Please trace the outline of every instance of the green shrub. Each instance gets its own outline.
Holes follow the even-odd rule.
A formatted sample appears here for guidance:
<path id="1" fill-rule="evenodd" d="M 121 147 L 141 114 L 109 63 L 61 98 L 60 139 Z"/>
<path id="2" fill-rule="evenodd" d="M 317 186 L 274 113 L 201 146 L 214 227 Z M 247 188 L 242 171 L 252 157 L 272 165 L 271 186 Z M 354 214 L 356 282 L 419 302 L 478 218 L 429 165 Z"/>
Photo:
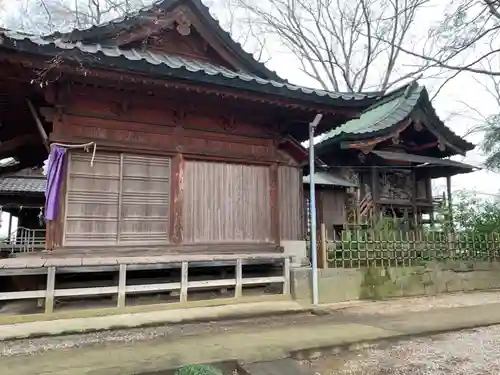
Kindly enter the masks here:
<path id="1" fill-rule="evenodd" d="M 175 373 L 175 375 L 223 375 L 221 371 L 218 369 L 212 366 L 206 365 L 187 365 L 178 369 Z"/>

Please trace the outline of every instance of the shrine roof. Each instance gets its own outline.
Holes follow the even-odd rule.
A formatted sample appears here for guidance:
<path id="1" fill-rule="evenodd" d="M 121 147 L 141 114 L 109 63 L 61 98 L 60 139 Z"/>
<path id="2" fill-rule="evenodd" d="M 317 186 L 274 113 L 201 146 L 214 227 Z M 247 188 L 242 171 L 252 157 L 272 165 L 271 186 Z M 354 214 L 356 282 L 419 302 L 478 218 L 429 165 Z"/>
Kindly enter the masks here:
<path id="1" fill-rule="evenodd" d="M 74 29 L 69 32 L 56 32 L 46 37 L 46 39 L 61 40 L 74 43 L 79 42 L 89 43 L 89 44 L 130 31 L 139 24 L 147 20 L 158 16 L 159 12 L 167 12 L 181 5 L 189 6 L 217 36 L 224 43 L 225 47 L 245 62 L 246 67 L 251 72 L 264 78 L 272 79 L 283 81 L 275 72 L 269 69 L 262 63 L 256 60 L 253 55 L 245 51 L 240 43 L 236 42 L 227 31 L 222 28 L 218 20 L 212 16 L 208 7 L 200 0 L 158 0 L 147 6 L 141 8 L 136 11 L 100 24 L 84 29 Z"/>
<path id="2" fill-rule="evenodd" d="M 334 186 L 341 187 L 359 187 L 347 179 L 338 174 L 330 172 L 319 171 L 314 174 L 314 181 L 316 185 Z M 310 175 L 308 175 L 303 177 L 303 184 L 310 184 Z"/>
<path id="3" fill-rule="evenodd" d="M 61 39 L 53 39 L 10 31 L 4 31 L 0 33 L 2 37 L 2 46 L 20 51 L 39 55 L 55 57 L 62 52 L 67 52 L 63 57 L 71 61 L 75 61 L 99 68 L 111 68 L 115 70 L 137 72 L 166 79 L 170 77 L 200 83 L 207 83 L 237 89 L 267 94 L 326 105 L 365 106 L 370 104 L 380 96 L 378 93 L 343 93 L 309 88 L 271 79 L 265 79 L 251 73 L 232 70 L 220 65 L 176 55 L 160 52 L 143 51 L 135 49 L 125 49 L 97 44 L 87 44 L 66 42 Z"/>
<path id="4" fill-rule="evenodd" d="M 316 144 L 320 149 L 332 144 L 348 141 L 354 141 L 367 140 L 383 136 L 391 133 L 397 130 L 402 121 L 410 118 L 417 109 L 425 116 L 427 126 L 431 126 L 453 144 L 465 151 L 470 151 L 476 146 L 453 132 L 451 129 L 446 126 L 436 113 L 432 105 L 426 88 L 413 81 L 412 83 L 386 94 L 375 103 L 362 112 L 359 118 L 351 120 L 332 130 L 319 136 L 319 140 Z"/>
<path id="5" fill-rule="evenodd" d="M 27 170 L 22 170 L 4 177 L 0 178 L 0 194 L 44 194 L 46 185 L 46 179 L 39 170 L 25 169 Z"/>

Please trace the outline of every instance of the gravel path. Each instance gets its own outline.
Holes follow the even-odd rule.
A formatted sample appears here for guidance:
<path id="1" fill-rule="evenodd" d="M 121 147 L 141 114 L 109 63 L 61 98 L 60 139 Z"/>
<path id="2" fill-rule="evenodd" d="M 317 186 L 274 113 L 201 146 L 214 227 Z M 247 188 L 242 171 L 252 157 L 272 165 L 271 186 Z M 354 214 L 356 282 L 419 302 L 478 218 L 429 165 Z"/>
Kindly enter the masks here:
<path id="1" fill-rule="evenodd" d="M 392 344 L 380 344 L 364 350 L 325 357 L 309 362 L 301 362 L 303 366 L 311 367 L 317 375 L 440 375 L 500 375 L 500 326 L 492 326 L 478 329 L 462 331 L 425 338 L 417 338 Z"/>
<path id="2" fill-rule="evenodd" d="M 312 324 L 324 322 L 324 317 L 318 316 L 308 313 L 300 313 L 302 314 L 285 315 L 270 317 L 242 319 L 214 322 L 168 325 L 145 328 L 127 329 L 80 334 L 8 341 L 0 343 L 0 358 L 16 355 L 32 355 L 51 350 L 78 348 L 111 343 L 129 343 L 141 341 L 149 341 L 158 339 L 167 340 L 173 340 L 182 337 L 215 333 L 233 332 L 240 330 L 248 330 L 248 327 L 257 326 L 275 327 L 286 326 L 293 324 Z"/>

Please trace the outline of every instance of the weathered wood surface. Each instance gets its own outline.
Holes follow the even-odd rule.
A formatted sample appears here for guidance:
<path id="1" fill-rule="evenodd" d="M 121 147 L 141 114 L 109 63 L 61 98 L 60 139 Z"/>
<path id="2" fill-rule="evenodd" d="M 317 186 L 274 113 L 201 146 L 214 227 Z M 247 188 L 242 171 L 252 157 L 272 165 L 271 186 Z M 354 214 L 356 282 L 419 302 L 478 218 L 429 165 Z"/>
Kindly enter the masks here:
<path id="1" fill-rule="evenodd" d="M 195 161 L 186 161 L 183 180 L 184 192 L 183 219 L 183 237 L 184 243 L 195 243 L 204 244 L 229 242 L 238 243 L 271 243 L 273 239 L 271 233 L 270 186 L 270 179 L 269 168 L 262 166 L 256 166 Z"/>
<path id="2" fill-rule="evenodd" d="M 126 308 L 126 293 L 139 293 L 162 292 L 179 290 L 180 303 L 187 303 L 189 290 L 209 288 L 232 287 L 236 286 L 234 293 L 234 298 L 241 298 L 243 286 L 274 284 L 279 283 L 283 285 L 283 295 L 289 295 L 290 258 L 283 254 L 274 254 L 240 255 L 227 255 L 211 256 L 213 261 L 222 260 L 231 260 L 235 268 L 236 278 L 226 279 L 189 280 L 189 263 L 203 260 L 202 256 L 173 256 L 151 257 L 126 257 L 117 259 L 109 258 L 80 258 L 81 267 L 99 267 L 109 265 L 118 265 L 118 285 L 112 286 L 84 287 L 56 289 L 56 272 L 65 265 L 65 259 L 57 259 L 55 263 L 52 259 L 43 260 L 26 258 L 24 263 L 20 263 L 20 259 L 5 259 L 0 262 L 0 271 L 14 269 L 14 275 L 24 275 L 24 270 L 34 267 L 46 269 L 46 289 L 16 292 L 6 292 L 0 293 L 0 301 L 39 298 L 45 298 L 45 313 L 49 314 L 54 311 L 55 297 L 95 296 L 100 295 L 116 295 L 117 308 Z M 181 268 L 180 282 L 159 283 L 155 284 L 127 285 L 127 267 L 132 264 L 149 264 L 151 263 L 173 263 Z M 242 277 L 242 259 L 256 259 L 257 258 L 266 259 L 268 263 L 278 259 L 284 263 L 282 276 L 261 277 L 247 278 Z M 70 264 L 74 265 L 74 259 Z"/>
<path id="3" fill-rule="evenodd" d="M 279 166 L 278 173 L 278 187 L 279 211 L 280 238 L 283 240 L 300 240 L 304 238 L 304 231 L 303 214 L 304 208 L 302 196 L 302 172 L 300 168 L 285 166 Z"/>
<path id="4" fill-rule="evenodd" d="M 276 253 L 265 253 L 261 254 L 224 254 L 202 255 L 175 255 L 153 256 L 146 257 L 142 256 L 136 257 L 107 257 L 73 258 L 35 258 L 31 257 L 19 258 L 0 259 L 0 269 L 6 269 L 42 268 L 53 267 L 103 266 L 109 265 L 132 264 L 152 264 L 171 263 L 194 262 L 217 261 L 237 261 L 238 259 L 255 260 L 261 260 L 285 259 L 288 255 Z"/>

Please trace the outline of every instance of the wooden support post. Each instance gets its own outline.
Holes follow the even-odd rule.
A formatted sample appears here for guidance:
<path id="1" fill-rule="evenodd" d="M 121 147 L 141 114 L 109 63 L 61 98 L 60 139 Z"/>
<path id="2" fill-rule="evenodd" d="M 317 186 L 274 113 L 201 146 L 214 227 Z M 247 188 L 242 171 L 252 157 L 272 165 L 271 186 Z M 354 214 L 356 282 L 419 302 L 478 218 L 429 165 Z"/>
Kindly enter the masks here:
<path id="1" fill-rule="evenodd" d="M 243 280 L 242 259 L 237 259 L 236 264 L 235 272 L 236 276 L 235 297 L 236 298 L 241 298 L 243 295 Z"/>
<path id="2" fill-rule="evenodd" d="M 448 218 L 449 224 L 451 229 L 453 229 L 453 215 L 452 208 L 453 210 L 452 201 L 452 194 L 451 181 L 451 177 L 447 175 L 446 179 L 447 185 L 447 192 Z"/>
<path id="3" fill-rule="evenodd" d="M 417 191 L 417 185 L 416 174 L 415 169 L 411 168 L 411 199 L 413 218 L 414 224 L 414 228 L 420 232 L 421 229 L 419 225 L 418 218 L 417 196 L 418 192 Z M 409 227 L 408 230 L 410 229 Z"/>
<path id="4" fill-rule="evenodd" d="M 12 238 L 12 213 L 9 213 L 8 231 L 8 243 L 11 244 Z"/>
<path id="5" fill-rule="evenodd" d="M 54 298 L 55 284 L 55 280 L 56 268 L 52 266 L 53 267 L 48 267 L 47 278 L 46 292 L 45 301 L 45 313 L 48 314 L 53 312 L 54 308 Z"/>
<path id="6" fill-rule="evenodd" d="M 181 271 L 181 283 L 180 298 L 180 302 L 185 304 L 188 300 L 188 262 L 182 262 Z"/>
<path id="7" fill-rule="evenodd" d="M 370 175 L 371 177 L 371 191 L 373 203 L 373 216 L 374 220 L 378 221 L 381 217 L 383 215 L 379 215 L 379 207 L 378 202 L 380 198 L 380 194 L 379 190 L 380 186 L 380 180 L 378 170 L 376 166 L 372 166 Z"/>
<path id="8" fill-rule="evenodd" d="M 290 261 L 290 257 L 286 257 L 284 260 L 284 274 L 283 293 L 285 295 L 290 295 L 290 282 L 291 272 Z"/>
<path id="9" fill-rule="evenodd" d="M 270 168 L 270 188 L 271 222 L 272 237 L 275 241 L 276 245 L 280 245 L 281 240 L 280 227 L 280 216 L 279 193 L 279 175 L 278 164 L 274 163 Z"/>
<path id="10" fill-rule="evenodd" d="M 126 304 L 126 281 L 127 265 L 125 264 L 120 264 L 119 273 L 118 293 L 117 306 L 119 308 L 125 308 Z"/>
<path id="11" fill-rule="evenodd" d="M 182 154 L 177 154 L 172 160 L 172 170 L 171 195 L 170 216 L 170 239 L 172 243 L 177 244 L 182 243 L 183 239 L 183 191 L 184 193 L 183 182 L 184 170 L 185 162 Z"/>
<path id="12" fill-rule="evenodd" d="M 448 212 L 447 219 L 449 227 L 448 238 L 448 247 L 450 254 L 455 252 L 454 251 L 454 247 L 455 241 L 454 233 L 453 212 L 452 199 L 451 176 L 447 176 L 446 178 L 447 186 L 447 206 Z"/>
<path id="13" fill-rule="evenodd" d="M 328 268 L 327 253 L 327 239 L 326 226 L 323 222 L 320 225 L 320 243 L 318 255 L 318 268 L 324 269 Z"/>
<path id="14" fill-rule="evenodd" d="M 27 104 L 29 108 L 30 112 L 32 116 L 35 121 L 36 125 L 43 143 L 44 144 L 47 151 L 50 151 L 49 143 L 47 134 L 39 117 L 33 105 L 29 99 L 26 99 Z"/>

